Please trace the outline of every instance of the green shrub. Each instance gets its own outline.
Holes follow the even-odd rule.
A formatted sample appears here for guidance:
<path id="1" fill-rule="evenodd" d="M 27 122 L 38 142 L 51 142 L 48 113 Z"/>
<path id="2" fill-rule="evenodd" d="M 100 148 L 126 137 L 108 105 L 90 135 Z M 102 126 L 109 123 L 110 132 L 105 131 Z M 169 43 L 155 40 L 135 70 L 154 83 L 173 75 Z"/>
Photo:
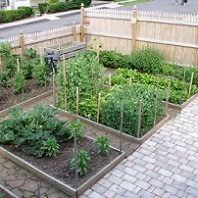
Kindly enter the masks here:
<path id="1" fill-rule="evenodd" d="M 17 20 L 24 18 L 25 18 L 32 15 L 33 13 L 33 12 L 32 8 L 24 6 L 20 6 L 22 7 L 17 8 L 19 9 L 13 10 L 0 11 L 0 22 L 2 23 L 9 22 Z"/>
<path id="2" fill-rule="evenodd" d="M 128 64 L 128 55 L 124 55 L 120 53 L 113 51 L 114 50 L 109 51 L 103 50 L 104 51 L 100 51 L 99 59 L 100 63 L 104 65 L 104 67 L 115 68 L 127 68 Z"/>
<path id="3" fill-rule="evenodd" d="M 38 8 L 40 12 L 40 14 L 43 14 L 47 12 L 47 8 L 49 4 L 50 3 L 44 2 L 42 3 L 38 3 Z"/>
<path id="4" fill-rule="evenodd" d="M 54 138 L 50 138 L 46 140 L 45 140 L 42 142 L 43 146 L 41 147 L 41 151 L 42 149 L 44 153 L 46 153 L 47 156 L 52 157 L 56 157 L 59 151 L 60 147 L 60 146 L 56 139 Z"/>
<path id="5" fill-rule="evenodd" d="M 137 51 L 131 54 L 130 59 L 132 69 L 137 69 L 137 70 L 149 73 L 161 73 L 164 62 L 164 58 L 162 53 L 159 50 L 152 48 L 147 47 Z"/>

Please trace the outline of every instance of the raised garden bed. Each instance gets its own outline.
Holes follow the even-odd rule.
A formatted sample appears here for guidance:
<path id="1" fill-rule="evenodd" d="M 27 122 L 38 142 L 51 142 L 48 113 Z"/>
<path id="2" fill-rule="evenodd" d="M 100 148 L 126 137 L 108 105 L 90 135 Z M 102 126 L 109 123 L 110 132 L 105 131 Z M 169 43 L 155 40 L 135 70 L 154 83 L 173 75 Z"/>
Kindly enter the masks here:
<path id="1" fill-rule="evenodd" d="M 69 166 L 72 155 L 73 142 L 71 141 L 68 143 L 61 143 L 61 151 L 59 155 L 55 158 L 44 157 L 40 159 L 34 157 L 26 154 L 22 150 L 18 150 L 12 146 L 8 146 L 0 147 L 0 154 L 4 156 L 20 166 L 25 169 L 29 171 L 33 174 L 69 195 L 73 197 L 77 197 L 81 194 L 88 189 L 102 177 L 106 174 L 114 167 L 118 164 L 125 158 L 125 154 L 118 151 L 112 148 L 111 149 L 108 156 L 97 155 L 94 149 L 92 140 L 88 138 L 84 138 L 78 146 L 79 149 L 86 149 L 91 157 L 91 161 L 89 167 L 89 172 L 84 176 L 78 176 L 78 183 L 73 172 L 71 172 Z"/>
<path id="2" fill-rule="evenodd" d="M 63 60 L 63 54 L 66 60 L 67 59 L 73 57 L 80 52 L 85 51 L 86 49 L 86 44 L 85 42 L 71 41 L 67 41 L 69 42 L 62 43 L 58 45 L 48 46 L 50 47 L 45 47 L 44 50 L 46 53 L 54 53 L 57 57 L 58 58 L 59 56 L 59 60 Z"/>

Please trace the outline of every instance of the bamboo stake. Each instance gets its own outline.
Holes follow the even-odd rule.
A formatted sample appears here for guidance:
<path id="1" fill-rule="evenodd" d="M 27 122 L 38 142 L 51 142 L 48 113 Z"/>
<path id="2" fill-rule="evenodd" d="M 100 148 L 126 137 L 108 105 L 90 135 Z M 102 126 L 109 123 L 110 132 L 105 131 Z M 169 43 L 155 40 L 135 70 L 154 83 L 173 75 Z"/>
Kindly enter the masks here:
<path id="1" fill-rule="evenodd" d="M 77 86 L 76 89 L 76 112 L 78 116 L 79 108 L 79 91 Z"/>
<path id="2" fill-rule="evenodd" d="M 65 54 L 63 54 L 63 72 L 65 87 L 63 88 L 65 88 L 64 92 L 66 93 L 64 93 L 65 105 L 67 109 L 67 94 L 66 90 L 67 92 L 66 81 L 66 65 Z"/>
<path id="3" fill-rule="evenodd" d="M 140 135 L 141 125 L 141 120 L 142 106 L 142 102 L 140 99 L 139 103 L 138 116 L 138 131 L 137 136 L 139 139 Z"/>
<path id="4" fill-rule="evenodd" d="M 192 72 L 191 77 L 190 85 L 189 89 L 189 93 L 188 95 L 190 98 L 191 94 L 192 86 L 194 76 L 194 72 Z"/>
<path id="5" fill-rule="evenodd" d="M 129 81 L 129 86 L 133 85 L 132 84 L 132 78 L 130 78 Z"/>
<path id="6" fill-rule="evenodd" d="M 78 168 L 77 155 L 77 149 L 76 136 L 76 130 L 74 130 L 74 151 L 75 165 L 75 177 L 77 185 L 78 188 L 78 174 L 77 170 Z"/>
<path id="7" fill-rule="evenodd" d="M 170 95 L 170 81 L 167 88 L 166 102 L 165 107 L 165 113 L 167 116 L 168 108 L 168 102 Z"/>
<path id="8" fill-rule="evenodd" d="M 157 84 L 156 91 L 156 95 L 154 107 L 154 121 L 153 126 L 155 126 L 156 122 L 157 106 L 158 98 L 158 88 L 159 80 L 157 77 Z"/>
<path id="9" fill-rule="evenodd" d="M 40 63 L 42 66 L 43 62 L 42 53 L 40 51 Z"/>
<path id="10" fill-rule="evenodd" d="M 39 182 L 37 183 L 38 189 L 38 198 L 42 197 L 39 195 L 41 194 L 40 191 L 41 187 L 41 183 Z"/>
<path id="11" fill-rule="evenodd" d="M 111 87 L 111 73 L 109 73 L 109 87 Z"/>
<path id="12" fill-rule="evenodd" d="M 182 102 L 182 96 L 184 93 L 184 86 L 186 75 L 186 67 L 184 67 L 184 73 L 183 78 L 182 89 L 182 93 L 180 99 L 180 106 Z"/>
<path id="13" fill-rule="evenodd" d="M 99 93 L 98 98 L 98 104 L 97 117 L 97 122 L 99 122 L 100 106 L 101 98 L 101 93 Z"/>
<path id="14" fill-rule="evenodd" d="M 123 124 L 123 98 L 120 103 L 120 113 L 121 111 L 120 118 L 120 154 L 122 151 L 122 138 Z"/>
<path id="15" fill-rule="evenodd" d="M 20 68 L 19 59 L 17 59 L 17 72 L 20 72 Z"/>
<path id="16" fill-rule="evenodd" d="M 56 101 L 56 94 L 55 81 L 55 71 L 54 68 L 52 74 L 53 72 L 53 104 L 55 107 Z"/>

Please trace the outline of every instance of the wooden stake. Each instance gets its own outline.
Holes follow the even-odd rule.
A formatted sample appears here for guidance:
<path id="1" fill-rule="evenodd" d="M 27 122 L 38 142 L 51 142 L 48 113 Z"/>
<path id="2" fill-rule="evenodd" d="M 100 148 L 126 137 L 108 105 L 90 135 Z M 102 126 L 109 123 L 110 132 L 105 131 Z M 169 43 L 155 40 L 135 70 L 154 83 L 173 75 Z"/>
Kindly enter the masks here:
<path id="1" fill-rule="evenodd" d="M 76 112 L 78 116 L 79 108 L 79 91 L 77 86 L 76 89 Z"/>
<path id="2" fill-rule="evenodd" d="M 98 98 L 98 104 L 97 117 L 97 122 L 99 122 L 99 120 L 100 108 L 101 94 L 102 93 L 99 93 Z"/>
<path id="3" fill-rule="evenodd" d="M 18 60 L 17 58 L 17 72 L 21 71 L 20 70 L 19 58 Z"/>
<path id="4" fill-rule="evenodd" d="M 111 73 L 109 73 L 109 87 L 111 87 Z"/>
<path id="5" fill-rule="evenodd" d="M 53 68 L 53 104 L 55 107 L 56 101 L 56 94 L 55 81 L 55 72 Z"/>
<path id="6" fill-rule="evenodd" d="M 120 103 L 120 113 L 121 111 L 120 116 L 120 152 L 122 152 L 122 135 L 123 131 L 122 133 L 123 129 L 123 98 Z"/>
<path id="7" fill-rule="evenodd" d="M 75 165 L 75 177 L 77 185 L 78 188 L 78 174 L 77 170 L 78 168 L 77 155 L 77 148 L 76 135 L 76 130 L 74 130 L 74 151 Z"/>
<path id="8" fill-rule="evenodd" d="M 170 83 L 169 81 L 166 95 L 166 101 L 165 112 L 166 116 L 168 112 L 168 102 L 170 95 Z"/>
<path id="9" fill-rule="evenodd" d="M 66 85 L 67 81 L 66 68 L 65 54 L 63 54 L 63 75 L 65 87 L 65 91 L 64 89 L 65 95 L 64 93 L 65 97 L 65 106 L 67 109 L 67 86 Z"/>
<path id="10" fill-rule="evenodd" d="M 190 85 L 189 89 L 189 93 L 188 95 L 190 98 L 191 94 L 192 86 L 194 76 L 194 72 L 192 72 L 191 77 Z"/>
<path id="11" fill-rule="evenodd" d="M 131 86 L 132 82 L 132 78 L 130 78 L 129 81 L 129 86 Z"/>
<path id="12" fill-rule="evenodd" d="M 153 126 L 155 126 L 156 122 L 157 109 L 158 97 L 158 88 L 159 80 L 157 77 L 157 84 L 156 91 L 156 95 L 154 107 L 154 121 Z"/>
<path id="13" fill-rule="evenodd" d="M 139 139 L 140 135 L 141 125 L 141 120 L 142 106 L 142 102 L 140 99 L 139 104 L 138 117 L 138 131 L 137 136 Z"/>

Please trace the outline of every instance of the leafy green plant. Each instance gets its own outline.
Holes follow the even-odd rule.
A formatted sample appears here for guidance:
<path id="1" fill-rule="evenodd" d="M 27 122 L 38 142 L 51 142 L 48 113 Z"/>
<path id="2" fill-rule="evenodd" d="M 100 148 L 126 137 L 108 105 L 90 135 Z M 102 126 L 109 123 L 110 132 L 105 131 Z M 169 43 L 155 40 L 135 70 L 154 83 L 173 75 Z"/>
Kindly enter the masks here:
<path id="1" fill-rule="evenodd" d="M 59 72 L 56 76 L 56 82 L 58 93 L 56 104 L 59 108 L 63 108 L 66 109 L 71 112 L 75 112 L 76 114 L 76 87 L 78 87 L 79 93 L 79 103 L 81 103 L 79 111 L 80 114 L 81 112 L 81 108 L 83 108 L 83 103 L 80 102 L 84 101 L 88 96 L 92 95 L 97 97 L 99 92 L 103 87 L 103 67 L 102 65 L 98 63 L 98 59 L 95 53 L 91 51 L 92 52 L 88 51 L 88 52 L 81 53 L 79 54 L 75 57 L 71 59 L 67 62 L 66 82 L 64 82 L 63 66 L 59 63 Z M 68 102 L 66 107 L 64 99 L 64 95 L 66 89 L 67 100 Z"/>
<path id="2" fill-rule="evenodd" d="M 70 131 L 70 134 L 69 139 L 75 138 L 74 137 L 76 134 L 76 141 L 79 142 L 81 138 L 83 138 L 85 136 L 83 132 L 84 132 L 85 128 L 85 125 L 78 119 L 74 121 L 69 123 L 67 126 Z"/>
<path id="3" fill-rule="evenodd" d="M 140 70 L 144 72 L 151 73 L 160 73 L 162 69 L 164 62 L 164 58 L 162 53 L 158 50 L 154 48 L 146 47 L 148 48 L 143 48 L 137 51 L 132 53 L 130 57 L 131 64 L 133 65 L 132 69 L 136 69 Z"/>
<path id="4" fill-rule="evenodd" d="M 43 143 L 43 147 L 42 145 L 41 150 L 45 150 L 43 151 L 45 152 L 47 156 L 52 157 L 56 157 L 58 152 L 59 152 L 60 148 L 60 146 L 56 139 L 54 138 L 50 138 L 47 140 L 45 140 L 41 143 Z"/>
<path id="5" fill-rule="evenodd" d="M 10 78 L 9 80 L 9 75 L 7 71 L 4 71 L 0 72 L 0 86 L 5 87 L 10 87 L 11 85 Z"/>
<path id="6" fill-rule="evenodd" d="M 76 155 L 77 156 L 73 156 L 70 163 L 71 167 L 70 167 L 72 171 L 74 171 L 76 167 L 76 163 L 77 165 L 77 173 L 81 175 L 81 176 L 87 173 L 88 171 L 88 163 L 91 159 L 88 155 L 87 151 L 83 150 L 81 150 L 77 152 Z M 73 152 L 74 154 L 74 151 Z"/>
<path id="7" fill-rule="evenodd" d="M 15 94 L 21 93 L 22 90 L 25 84 L 25 78 L 22 72 L 20 71 L 18 72 L 16 72 L 13 79 L 13 90 Z"/>
<path id="8" fill-rule="evenodd" d="M 26 112 L 28 113 L 23 112 L 21 108 L 11 108 L 10 113 L 9 119 L 0 122 L 0 143 L 12 143 L 18 147 L 23 146 L 26 152 L 30 154 L 34 155 L 38 157 L 41 157 L 46 154 L 49 150 L 45 149 L 40 149 L 44 146 L 43 143 L 49 139 L 63 140 L 68 140 L 70 132 L 65 126 L 65 122 L 53 118 L 59 111 L 52 108 L 46 108 L 46 105 L 42 104 L 34 106 L 34 110 L 31 112 Z M 52 144 L 57 145 L 52 141 L 48 141 L 49 145 Z"/>
<path id="9" fill-rule="evenodd" d="M 108 137 L 104 135 L 101 135 L 97 137 L 94 142 L 97 148 L 99 154 L 106 155 L 109 153 L 109 148 L 110 150 L 109 145 L 109 139 Z"/>
<path id="10" fill-rule="evenodd" d="M 46 68 L 45 66 L 41 64 L 38 64 L 34 66 L 32 70 L 32 76 L 36 79 L 37 83 L 38 84 L 42 86 L 46 85 L 47 79 L 47 73 Z"/>

